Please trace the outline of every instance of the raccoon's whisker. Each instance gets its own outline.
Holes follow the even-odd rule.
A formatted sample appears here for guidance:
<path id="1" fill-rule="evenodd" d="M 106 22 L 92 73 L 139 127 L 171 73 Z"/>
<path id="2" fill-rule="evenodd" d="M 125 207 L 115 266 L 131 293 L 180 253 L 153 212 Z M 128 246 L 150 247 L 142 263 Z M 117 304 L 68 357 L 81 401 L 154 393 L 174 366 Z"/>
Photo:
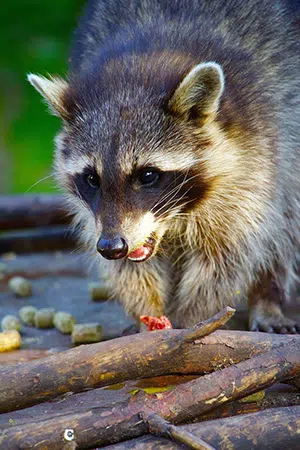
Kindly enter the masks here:
<path id="1" fill-rule="evenodd" d="M 159 216 L 157 216 L 156 220 L 158 220 L 162 217 L 166 217 L 169 213 L 178 209 L 177 207 L 176 209 L 176 203 L 177 199 L 175 199 L 168 205 L 168 209 L 167 210 L 162 212 Z M 181 208 L 184 204 L 182 206 L 180 205 Z M 175 204 L 172 204 L 173 203 Z"/>
<path id="2" fill-rule="evenodd" d="M 184 198 L 185 198 L 185 197 L 190 190 L 191 190 L 193 186 L 190 186 L 181 197 L 179 197 L 175 203 L 175 205 L 173 205 L 173 209 L 177 204 L 178 202 Z M 189 202 L 188 200 L 187 204 Z M 180 206 L 182 207 L 181 204 Z M 191 199 L 190 201 L 192 201 Z"/>
<path id="3" fill-rule="evenodd" d="M 172 205 L 164 212 L 159 216 L 159 218 L 163 217 L 164 219 L 168 214 L 169 218 L 173 213 L 177 214 L 173 216 L 176 218 L 182 213 L 180 213 L 180 209 L 184 207 L 194 200 L 189 200 L 177 206 L 177 203 L 174 203 L 174 205 Z"/>
<path id="4" fill-rule="evenodd" d="M 160 197 L 159 198 L 158 200 L 151 209 L 150 211 L 151 213 L 156 206 L 157 206 L 167 198 L 172 195 L 174 191 L 178 188 L 177 184 L 176 186 L 164 195 Z M 168 190 L 170 186 L 168 186 L 163 190 L 162 194 L 163 194 Z M 177 181 L 175 180 L 171 183 L 173 184 Z"/>
<path id="5" fill-rule="evenodd" d="M 78 252 L 84 252 L 82 251 L 86 252 L 86 248 L 83 244 L 79 244 L 79 245 L 75 247 L 71 252 L 70 250 L 70 255 L 71 255 Z"/>
<path id="6" fill-rule="evenodd" d="M 165 216 L 171 212 L 176 210 L 177 209 L 176 206 L 179 200 L 180 201 L 185 196 L 187 192 L 185 192 L 185 194 L 181 197 L 179 199 L 175 199 L 171 202 L 169 203 L 175 202 L 174 205 L 170 205 L 170 207 L 165 211 L 158 216 L 156 220 L 158 220 L 162 217 Z M 189 200 L 179 205 L 179 208 L 182 208 L 194 200 Z M 177 213 L 178 214 L 180 214 L 179 210 Z"/>
<path id="7" fill-rule="evenodd" d="M 75 190 L 80 202 L 84 205 L 84 201 L 81 195 L 75 182 L 73 180 L 73 185 L 75 189 Z"/>
<path id="8" fill-rule="evenodd" d="M 187 179 L 185 175 L 185 177 L 179 186 L 177 186 L 177 188 L 178 188 L 176 193 L 172 196 L 172 198 L 177 195 L 177 192 L 181 190 L 183 186 L 195 178 L 198 177 L 198 174 L 195 174 L 195 175 L 188 178 Z M 175 186 L 175 190 L 174 188 L 170 193 L 170 194 L 176 190 L 176 188 Z"/>
<path id="9" fill-rule="evenodd" d="M 173 199 L 186 183 L 190 182 L 193 178 L 197 177 L 199 175 L 195 175 L 187 179 L 184 179 L 181 184 L 174 189 L 169 193 L 170 196 L 172 192 L 173 194 L 168 202 L 168 203 Z M 169 196 L 167 194 L 165 197 L 158 202 L 156 203 L 158 204 L 162 203 L 163 200 L 167 200 L 165 199 Z M 165 205 L 162 205 L 155 213 L 157 214 Z M 186 195 L 186 193 L 185 193 L 182 195 Z M 180 200 L 182 198 L 181 196 Z"/>
<path id="10" fill-rule="evenodd" d="M 179 186 L 175 185 L 175 187 L 168 192 L 164 196 L 159 198 L 155 205 L 152 207 L 150 211 L 152 212 L 152 210 L 162 202 L 165 200 L 175 192 L 175 196 L 176 195 L 176 191 L 180 190 L 183 185 L 184 185 L 189 169 L 188 170 L 185 175 L 183 180 Z M 172 184 L 176 183 L 176 177 L 175 180 L 173 180 Z M 169 188 L 169 186 L 167 186 L 164 190 L 163 192 L 165 192 L 165 190 Z"/>
<path id="11" fill-rule="evenodd" d="M 36 182 L 27 189 L 26 193 L 30 191 L 32 189 L 37 185 L 42 182 L 45 181 L 45 180 L 53 177 L 53 174 L 51 174 L 47 175 L 46 177 L 44 177 Z"/>
<path id="12" fill-rule="evenodd" d="M 167 205 L 168 207 L 174 200 L 176 204 L 172 205 L 172 208 L 177 205 L 178 202 L 183 199 L 193 186 L 190 186 L 178 199 L 170 200 Z M 167 214 L 170 210 L 170 208 L 165 212 L 161 214 Z M 163 205 L 156 213 L 160 211 L 164 206 L 164 205 Z M 191 181 L 189 180 L 193 178 L 192 177 L 188 180 L 189 181 Z M 180 188 L 181 190 L 181 185 Z"/>

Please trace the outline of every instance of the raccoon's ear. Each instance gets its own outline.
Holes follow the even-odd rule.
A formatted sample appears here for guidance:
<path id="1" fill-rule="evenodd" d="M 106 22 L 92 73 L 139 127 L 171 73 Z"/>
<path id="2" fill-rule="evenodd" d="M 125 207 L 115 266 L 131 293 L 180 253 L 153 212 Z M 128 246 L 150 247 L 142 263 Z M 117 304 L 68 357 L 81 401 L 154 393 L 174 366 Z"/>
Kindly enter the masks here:
<path id="1" fill-rule="evenodd" d="M 193 118 L 198 119 L 203 123 L 214 118 L 218 110 L 220 99 L 224 89 L 224 76 L 222 68 L 219 64 L 212 62 L 197 64 L 184 78 L 175 91 L 169 102 L 169 108 L 174 115 L 189 119 Z"/>
<path id="2" fill-rule="evenodd" d="M 46 78 L 40 75 L 28 74 L 27 79 L 31 84 L 43 97 L 46 101 L 50 108 L 51 112 L 55 115 L 60 117 L 64 119 L 68 119 L 69 114 L 64 104 L 64 98 L 69 86 L 67 82 L 61 78 L 55 77 L 51 77 L 51 79 Z"/>

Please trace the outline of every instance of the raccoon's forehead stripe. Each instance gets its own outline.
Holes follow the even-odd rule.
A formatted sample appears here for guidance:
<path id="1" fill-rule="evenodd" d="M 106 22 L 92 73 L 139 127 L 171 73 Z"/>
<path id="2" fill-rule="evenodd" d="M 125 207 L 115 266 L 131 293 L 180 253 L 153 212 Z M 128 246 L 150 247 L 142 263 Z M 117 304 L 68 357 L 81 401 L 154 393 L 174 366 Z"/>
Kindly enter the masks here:
<path id="1" fill-rule="evenodd" d="M 66 151 L 68 145 L 66 142 L 67 133 L 63 132 L 57 135 L 55 139 L 55 143 L 57 151 L 60 156 L 60 162 L 65 172 L 72 174 L 79 172 L 83 172 L 87 168 L 94 167 L 94 168 L 100 176 L 102 171 L 102 166 L 100 158 L 95 159 L 93 155 L 86 153 L 86 154 L 70 149 Z"/>
<path id="2" fill-rule="evenodd" d="M 65 171 L 70 174 L 79 173 L 85 172 L 86 170 L 94 167 L 94 168 L 100 176 L 102 171 L 102 168 L 98 160 L 96 165 L 94 159 L 89 157 L 90 156 L 82 155 L 76 156 L 78 157 L 73 156 L 72 158 L 68 158 L 65 162 Z"/>
<path id="3" fill-rule="evenodd" d="M 156 167 L 162 171 L 181 171 L 188 170 L 194 166 L 199 160 L 194 155 L 175 152 L 169 152 L 161 153 L 151 153 L 147 159 L 143 158 L 143 161 L 141 158 L 138 160 L 138 164 L 145 167 L 146 166 Z"/>

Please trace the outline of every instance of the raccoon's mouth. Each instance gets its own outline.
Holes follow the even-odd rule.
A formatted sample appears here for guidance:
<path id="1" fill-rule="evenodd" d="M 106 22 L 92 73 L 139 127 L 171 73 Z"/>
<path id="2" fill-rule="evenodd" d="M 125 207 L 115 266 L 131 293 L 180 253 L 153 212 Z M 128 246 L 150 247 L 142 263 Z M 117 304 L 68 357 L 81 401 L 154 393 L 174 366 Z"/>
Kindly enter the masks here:
<path id="1" fill-rule="evenodd" d="M 146 242 L 142 245 L 130 253 L 128 254 L 127 258 L 132 261 L 137 262 L 143 262 L 150 258 L 153 253 L 155 246 L 155 239 L 151 238 L 148 238 Z"/>

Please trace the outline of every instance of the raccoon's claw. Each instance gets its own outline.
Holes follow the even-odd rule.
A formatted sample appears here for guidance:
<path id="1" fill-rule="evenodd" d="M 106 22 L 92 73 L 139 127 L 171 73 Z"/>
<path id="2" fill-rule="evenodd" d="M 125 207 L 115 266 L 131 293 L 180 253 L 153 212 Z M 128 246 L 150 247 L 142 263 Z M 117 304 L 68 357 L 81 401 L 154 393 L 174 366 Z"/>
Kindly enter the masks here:
<path id="1" fill-rule="evenodd" d="M 266 311 L 259 310 L 254 313 L 252 311 L 250 322 L 250 331 L 259 331 L 271 333 L 286 334 L 296 334 L 300 333 L 300 324 L 298 324 L 294 321 L 286 317 L 282 314 L 269 313 Z"/>
<path id="2" fill-rule="evenodd" d="M 272 326 L 268 324 L 264 323 L 255 323 L 250 327 L 250 331 L 258 331 L 271 333 L 284 334 L 300 334 L 300 331 L 299 326 L 281 326 L 283 327 L 276 325 Z"/>
<path id="3" fill-rule="evenodd" d="M 285 334 L 296 334 L 300 333 L 300 326 L 296 324 L 294 325 L 278 326 L 278 325 L 273 327 L 276 333 Z"/>

